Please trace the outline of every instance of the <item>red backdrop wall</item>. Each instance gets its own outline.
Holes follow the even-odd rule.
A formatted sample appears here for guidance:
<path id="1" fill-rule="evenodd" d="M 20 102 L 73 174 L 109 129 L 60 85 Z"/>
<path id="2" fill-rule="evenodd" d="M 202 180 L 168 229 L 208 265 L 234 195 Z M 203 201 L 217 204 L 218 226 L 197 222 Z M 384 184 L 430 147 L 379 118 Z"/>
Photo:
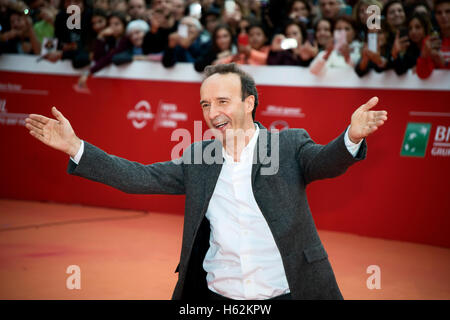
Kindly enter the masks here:
<path id="1" fill-rule="evenodd" d="M 261 103 L 257 112 L 257 119 L 265 126 L 305 128 L 317 143 L 325 144 L 340 134 L 348 126 L 353 110 L 376 94 L 380 99 L 380 107 L 389 111 L 389 119 L 383 127 L 367 140 L 368 148 L 367 159 L 355 165 L 344 175 L 334 179 L 315 182 L 308 187 L 308 198 L 318 228 L 354 233 L 362 235 L 415 242 L 450 247 L 450 212 L 449 189 L 450 176 L 448 135 L 442 140 L 442 127 L 450 131 L 450 92 L 445 90 L 401 90 L 389 88 L 320 88 L 259 85 Z M 194 120 L 203 120 L 199 103 L 199 82 L 189 82 L 96 78 L 89 81 L 90 94 L 77 92 L 72 88 L 77 79 L 75 75 L 64 75 L 0 71 L 0 182 L 0 197 L 7 198 L 51 201 L 182 214 L 184 207 L 184 196 L 140 195 L 129 195 L 109 187 L 66 174 L 68 156 L 53 150 L 34 139 L 23 125 L 23 119 L 29 112 L 50 116 L 50 107 L 56 105 L 70 121 L 78 136 L 110 153 L 143 163 L 168 160 L 177 141 L 170 141 L 173 125 L 193 131 Z M 430 123 L 431 129 L 424 157 L 406 157 L 400 155 L 406 128 L 409 122 Z M 145 119 L 137 119 L 136 106 L 147 119 L 144 127 L 137 129 L 133 124 L 133 119 L 142 126 Z M 438 146 L 442 155 L 433 155 L 436 151 Z M 440 126 L 440 133 L 436 139 L 436 130 Z"/>

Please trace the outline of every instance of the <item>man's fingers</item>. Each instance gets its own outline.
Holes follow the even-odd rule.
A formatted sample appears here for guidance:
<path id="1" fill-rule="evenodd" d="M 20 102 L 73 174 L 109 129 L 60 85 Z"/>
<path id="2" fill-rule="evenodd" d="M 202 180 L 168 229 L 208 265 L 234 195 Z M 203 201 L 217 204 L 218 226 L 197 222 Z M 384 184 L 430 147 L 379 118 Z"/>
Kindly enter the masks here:
<path id="1" fill-rule="evenodd" d="M 42 122 L 37 121 L 30 118 L 26 118 L 25 120 L 26 124 L 29 124 L 34 127 L 41 129 L 45 126 Z"/>
<path id="2" fill-rule="evenodd" d="M 384 120 L 385 122 L 387 119 L 387 112 L 385 111 L 370 111 L 369 113 L 369 117 L 370 121 Z"/>
<path id="3" fill-rule="evenodd" d="M 62 121 L 66 120 L 62 113 L 53 106 L 51 110 L 53 115 L 54 115 L 57 120 L 62 122 Z"/>
<path id="4" fill-rule="evenodd" d="M 31 123 L 26 123 L 25 127 L 31 131 L 29 132 L 34 132 L 40 135 L 43 135 L 43 130 L 30 124 Z"/>
<path id="5" fill-rule="evenodd" d="M 40 122 L 45 125 L 46 124 L 47 124 L 50 119 L 51 121 L 51 119 L 41 115 L 35 114 L 30 114 L 28 118 L 32 119 L 36 121 Z"/>
<path id="6" fill-rule="evenodd" d="M 43 134 L 39 133 L 37 130 L 31 129 L 30 129 L 29 133 L 34 137 L 43 142 L 44 142 L 44 138 Z"/>
<path id="7" fill-rule="evenodd" d="M 379 100 L 378 97 L 372 97 L 367 103 L 362 106 L 365 111 L 369 110 L 377 104 Z"/>
<path id="8" fill-rule="evenodd" d="M 384 120 L 377 120 L 373 121 L 369 121 L 367 124 L 369 127 L 376 126 L 378 127 L 384 124 Z"/>
<path id="9" fill-rule="evenodd" d="M 385 110 L 381 110 L 377 111 L 374 111 L 378 117 L 379 116 L 383 115 L 387 116 L 388 112 Z"/>
<path id="10" fill-rule="evenodd" d="M 387 120 L 387 111 L 383 111 L 385 110 L 381 111 L 375 111 L 375 117 L 378 118 L 385 120 Z"/>

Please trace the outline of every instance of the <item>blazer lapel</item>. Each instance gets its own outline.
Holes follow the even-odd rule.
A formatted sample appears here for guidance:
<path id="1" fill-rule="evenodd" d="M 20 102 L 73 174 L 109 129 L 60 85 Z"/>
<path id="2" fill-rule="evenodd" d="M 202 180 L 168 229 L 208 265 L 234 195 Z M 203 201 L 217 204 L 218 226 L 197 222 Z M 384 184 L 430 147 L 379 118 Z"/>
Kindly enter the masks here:
<path id="1" fill-rule="evenodd" d="M 271 135 L 269 131 L 261 124 L 258 122 L 254 122 L 259 126 L 260 130 L 257 142 L 255 148 L 253 157 L 252 174 L 251 173 L 252 181 L 252 187 L 254 184 L 257 172 L 259 171 L 262 165 L 266 163 L 267 158 L 271 151 L 271 142 L 270 144 Z"/>
<path id="2" fill-rule="evenodd" d="M 223 160 L 224 162 L 222 151 L 222 147 L 220 141 L 215 140 L 211 143 L 217 144 L 213 151 L 213 158 L 215 155 L 215 150 L 221 153 L 219 159 L 222 159 L 222 163 L 218 163 L 214 162 L 213 164 L 203 164 L 205 167 L 204 190 L 205 194 L 204 195 L 204 199 L 205 199 L 203 208 L 202 212 L 202 216 L 206 211 L 218 180 L 222 168 Z"/>

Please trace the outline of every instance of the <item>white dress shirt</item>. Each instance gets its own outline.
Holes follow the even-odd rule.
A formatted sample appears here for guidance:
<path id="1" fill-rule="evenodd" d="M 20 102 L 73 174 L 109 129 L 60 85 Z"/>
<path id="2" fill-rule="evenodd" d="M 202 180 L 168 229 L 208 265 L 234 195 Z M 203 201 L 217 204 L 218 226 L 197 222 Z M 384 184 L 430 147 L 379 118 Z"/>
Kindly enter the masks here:
<path id="1" fill-rule="evenodd" d="M 280 254 L 268 225 L 254 197 L 251 182 L 251 176 L 253 156 L 260 129 L 255 124 L 256 130 L 249 143 L 242 151 L 239 162 L 235 162 L 233 158 L 223 150 L 224 162 L 205 216 L 210 221 L 210 245 L 203 262 L 203 267 L 207 274 L 207 283 L 209 289 L 228 298 L 240 300 L 249 299 L 257 300 L 262 299 L 267 299 L 290 292 Z M 348 136 L 348 126 L 344 138 L 345 144 L 348 150 L 354 157 L 357 153 L 362 141 L 357 144 L 352 143 Z M 72 160 L 78 165 L 84 150 L 84 142 L 82 141 L 80 149 Z"/>
<path id="2" fill-rule="evenodd" d="M 253 156 L 260 129 L 256 125 L 256 131 L 248 144 L 243 150 L 239 162 L 235 162 L 233 158 L 223 150 L 225 160 L 206 213 L 211 226 L 210 241 L 210 247 L 207 252 L 203 264 L 204 269 L 207 273 L 208 289 L 229 298 L 240 300 L 252 300 L 267 299 L 290 292 L 282 262 L 281 256 L 269 227 L 254 197 L 251 182 L 251 176 Z M 350 141 L 347 128 L 344 139 L 349 152 L 355 157 L 361 143 L 355 144 Z"/>

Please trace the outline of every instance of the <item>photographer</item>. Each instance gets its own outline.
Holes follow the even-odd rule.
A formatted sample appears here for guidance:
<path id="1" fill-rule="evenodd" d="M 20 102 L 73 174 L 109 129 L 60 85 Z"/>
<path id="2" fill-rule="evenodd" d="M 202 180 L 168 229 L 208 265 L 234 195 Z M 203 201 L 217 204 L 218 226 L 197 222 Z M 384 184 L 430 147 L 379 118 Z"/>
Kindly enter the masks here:
<path id="1" fill-rule="evenodd" d="M 225 64 L 233 62 L 239 64 L 262 65 L 267 65 L 267 59 L 270 48 L 267 44 L 267 34 L 261 24 L 255 23 L 247 27 L 247 31 L 242 32 L 238 38 L 238 53 L 220 60 L 219 63 Z"/>
<path id="2" fill-rule="evenodd" d="M 425 79 L 431 75 L 434 69 L 450 69 L 450 0 L 435 0 L 435 16 L 440 29 L 440 35 L 435 32 L 430 36 L 425 39 L 421 52 L 421 56 L 417 61 L 417 65 L 416 72 L 420 78 Z"/>
<path id="3" fill-rule="evenodd" d="M 425 14 L 415 13 L 409 18 L 407 23 L 408 27 L 408 37 L 409 41 L 406 50 L 400 51 L 396 59 L 392 60 L 392 66 L 397 74 L 400 75 L 405 74 L 407 70 L 416 66 L 417 60 L 420 57 L 421 53 L 422 44 L 425 38 L 429 36 L 431 31 L 431 23 L 428 16 Z"/>
<path id="4" fill-rule="evenodd" d="M 340 16 L 336 21 L 334 27 L 335 39 L 335 43 L 331 43 L 326 50 L 320 52 L 312 62 L 310 68 L 310 72 L 316 75 L 323 73 L 329 68 L 354 68 L 361 56 L 361 49 L 362 45 L 356 36 L 356 25 L 354 20 L 348 16 Z"/>
<path id="5" fill-rule="evenodd" d="M 65 0 L 61 2 L 61 8 L 55 19 L 55 36 L 58 40 L 58 44 L 59 50 L 48 53 L 45 57 L 48 61 L 55 62 L 66 59 L 71 59 L 73 68 L 82 68 L 90 64 L 88 45 L 91 33 L 85 31 L 90 29 L 89 27 L 91 20 L 91 10 L 86 5 L 85 0 Z M 72 5 L 77 6 L 80 10 L 80 25 L 81 26 L 69 29 L 67 22 L 70 16 L 67 12 L 67 8 Z"/>
<path id="6" fill-rule="evenodd" d="M 284 29 L 284 34 L 275 35 L 272 41 L 271 49 L 268 56 L 267 63 L 269 65 L 288 65 L 301 66 L 308 67 L 312 60 L 319 52 L 317 41 L 310 42 L 307 38 L 307 32 L 305 26 L 301 23 L 292 21 L 287 23 Z M 283 44 L 286 39 L 294 39 L 296 44 L 292 47 L 285 47 Z"/>
<path id="7" fill-rule="evenodd" d="M 360 77 L 362 77 L 370 72 L 369 71 L 373 69 L 377 72 L 381 72 L 384 71 L 387 65 L 387 59 L 384 57 L 386 48 L 386 34 L 382 31 L 383 29 L 368 30 L 366 36 L 368 38 L 372 36 L 376 39 L 376 48 L 370 48 L 367 38 L 363 46 L 360 60 L 356 63 L 355 70 L 356 74 Z"/>
<path id="8" fill-rule="evenodd" d="M 180 22 L 178 31 L 174 32 L 169 35 L 168 46 L 164 52 L 162 62 L 165 68 L 174 66 L 178 62 L 194 62 L 205 50 L 206 43 L 203 42 L 200 36 L 203 29 L 202 26 L 198 20 L 192 17 L 184 17 Z M 179 31 L 183 29 L 187 31 Z"/>

